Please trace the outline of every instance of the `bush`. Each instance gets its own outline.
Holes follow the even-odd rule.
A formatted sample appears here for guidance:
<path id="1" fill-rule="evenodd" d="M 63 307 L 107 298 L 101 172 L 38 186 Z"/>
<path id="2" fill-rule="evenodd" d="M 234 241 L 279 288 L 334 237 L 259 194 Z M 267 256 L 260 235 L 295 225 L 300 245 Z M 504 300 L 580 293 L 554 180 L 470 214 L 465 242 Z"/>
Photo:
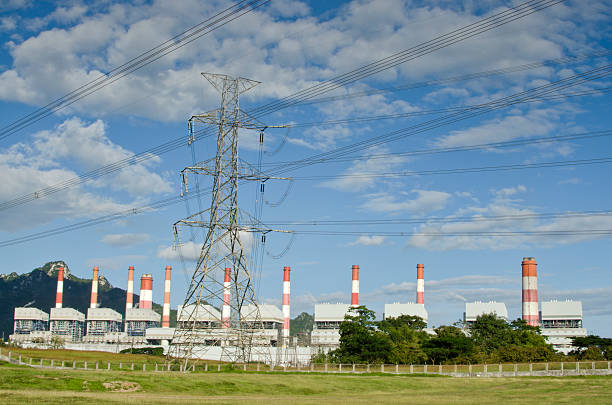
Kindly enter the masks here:
<path id="1" fill-rule="evenodd" d="M 121 350 L 120 353 L 129 354 L 140 354 L 156 356 L 163 356 L 163 348 L 161 347 L 146 347 L 142 348 L 132 348 Z"/>

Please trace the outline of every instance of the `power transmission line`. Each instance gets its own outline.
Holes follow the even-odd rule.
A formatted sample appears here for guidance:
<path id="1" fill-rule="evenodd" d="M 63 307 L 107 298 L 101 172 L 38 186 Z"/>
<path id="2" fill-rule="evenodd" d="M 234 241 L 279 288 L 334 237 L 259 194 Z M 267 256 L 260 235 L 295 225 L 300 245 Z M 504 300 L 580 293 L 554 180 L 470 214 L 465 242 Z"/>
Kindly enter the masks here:
<path id="1" fill-rule="evenodd" d="M 26 115 L 1 128 L 0 129 L 0 141 L 30 125 L 41 120 L 54 113 L 73 104 L 77 101 L 92 94 L 126 76 L 177 50 L 203 36 L 256 9 L 268 3 L 271 0 L 242 0 L 182 33 L 143 53 L 103 75 L 83 85 L 69 93 Z"/>

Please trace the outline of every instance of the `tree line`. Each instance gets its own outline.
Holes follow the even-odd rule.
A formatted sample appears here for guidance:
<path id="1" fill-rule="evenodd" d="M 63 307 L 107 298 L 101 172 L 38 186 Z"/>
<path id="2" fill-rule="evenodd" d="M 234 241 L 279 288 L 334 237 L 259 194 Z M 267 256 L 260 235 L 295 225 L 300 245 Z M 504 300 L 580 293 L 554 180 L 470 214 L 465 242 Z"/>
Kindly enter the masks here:
<path id="1" fill-rule="evenodd" d="M 363 306 L 351 309 L 340 325 L 340 346 L 327 354 L 319 353 L 312 358 L 316 362 L 352 363 L 423 364 L 473 364 L 509 362 L 513 363 L 528 362 L 585 360 L 612 360 L 612 339 L 591 336 L 573 339 L 573 344 L 576 349 L 567 356 L 557 352 L 546 341 L 539 328 L 528 325 L 524 320 L 518 319 L 508 322 L 492 314 L 484 314 L 478 317 L 475 322 L 466 328 L 459 324 L 435 328 L 433 336 L 425 331 L 426 325 L 423 319 L 417 316 L 405 315 L 376 322 L 375 312 Z"/>

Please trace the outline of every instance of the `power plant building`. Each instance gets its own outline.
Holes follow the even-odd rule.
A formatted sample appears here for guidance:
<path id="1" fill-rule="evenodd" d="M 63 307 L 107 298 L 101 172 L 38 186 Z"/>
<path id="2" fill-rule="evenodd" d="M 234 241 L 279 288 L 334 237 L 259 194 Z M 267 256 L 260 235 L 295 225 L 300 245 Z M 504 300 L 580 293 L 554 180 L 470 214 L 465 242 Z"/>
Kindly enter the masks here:
<path id="1" fill-rule="evenodd" d="M 9 338 L 11 342 L 27 342 L 37 338 L 44 338 L 48 336 L 49 322 L 49 314 L 37 308 L 25 307 L 16 307 L 14 311 L 14 333 Z"/>
<path id="2" fill-rule="evenodd" d="M 311 333 L 311 344 L 315 346 L 329 346 L 333 349 L 339 345 L 340 336 L 339 331 L 340 325 L 344 320 L 345 315 L 350 311 L 352 305 L 338 303 L 334 304 L 328 303 L 315 304 L 314 313 L 314 322 L 313 329 Z"/>
<path id="3" fill-rule="evenodd" d="M 505 303 L 492 301 L 486 302 L 477 301 L 470 303 L 465 303 L 465 311 L 463 315 L 463 322 L 466 327 L 471 327 L 478 317 L 479 316 L 487 314 L 495 314 L 499 318 L 508 321 L 508 313 Z"/>
<path id="4" fill-rule="evenodd" d="M 161 315 L 151 309 L 145 308 L 131 308 L 126 311 L 125 321 L 126 325 L 126 332 L 129 337 L 145 337 L 146 333 L 146 329 L 151 328 L 159 327 L 161 319 Z"/>
<path id="5" fill-rule="evenodd" d="M 428 314 L 425 308 L 424 304 L 412 303 L 393 303 L 391 304 L 385 304 L 383 318 L 385 319 L 392 318 L 396 318 L 403 315 L 417 316 L 423 319 L 427 324 L 428 320 Z"/>
<path id="6" fill-rule="evenodd" d="M 86 329 L 85 342 L 107 342 L 116 341 L 118 335 L 122 330 L 122 315 L 119 313 L 109 308 L 89 308 L 87 312 Z"/>
<path id="7" fill-rule="evenodd" d="M 260 340 L 262 344 L 269 344 L 273 346 L 277 345 L 282 328 L 284 320 L 283 314 L 279 308 L 273 305 L 267 304 L 261 304 L 259 306 L 260 317 L 263 327 L 262 335 L 259 340 Z M 261 327 L 254 324 L 257 316 L 257 307 L 253 305 L 249 304 L 242 307 L 241 313 L 243 321 L 252 325 L 253 329 L 258 329 Z"/>
<path id="8" fill-rule="evenodd" d="M 62 338 L 67 342 L 79 342 L 82 340 L 85 330 L 85 315 L 77 310 L 72 308 L 52 308 L 50 315 L 50 331 L 52 336 Z"/>
<path id="9" fill-rule="evenodd" d="M 587 332 L 582 323 L 582 305 L 581 301 L 558 301 L 554 300 L 541 302 L 540 322 L 542 334 L 547 337 L 547 341 L 558 351 L 566 354 L 573 350 L 572 341 L 572 337 L 582 337 L 587 336 Z"/>

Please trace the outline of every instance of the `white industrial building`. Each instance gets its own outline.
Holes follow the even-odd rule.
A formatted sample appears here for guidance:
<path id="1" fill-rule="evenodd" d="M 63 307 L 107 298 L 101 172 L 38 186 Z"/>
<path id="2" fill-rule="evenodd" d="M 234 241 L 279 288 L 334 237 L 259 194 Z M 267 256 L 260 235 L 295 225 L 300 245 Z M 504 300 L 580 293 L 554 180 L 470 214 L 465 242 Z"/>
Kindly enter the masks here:
<path id="1" fill-rule="evenodd" d="M 350 312 L 351 306 L 347 304 L 335 303 L 337 304 L 325 303 L 320 304 L 315 304 L 314 315 L 314 322 L 313 329 L 311 333 L 311 342 L 312 346 L 325 347 L 329 349 L 334 349 L 339 346 L 340 335 L 339 332 L 340 325 L 344 320 L 345 315 Z"/>
<path id="2" fill-rule="evenodd" d="M 477 301 L 470 303 L 465 303 L 465 310 L 463 317 L 464 326 L 469 327 L 474 323 L 479 316 L 487 314 L 495 314 L 499 318 L 508 321 L 508 313 L 505 303 L 493 301 L 485 302 Z"/>
<path id="3" fill-rule="evenodd" d="M 85 342 L 93 343 L 98 342 L 116 342 L 122 331 L 122 315 L 119 313 L 109 308 L 89 308 L 87 313 Z"/>
<path id="4" fill-rule="evenodd" d="M 11 342 L 31 342 L 32 339 L 39 340 L 44 340 L 48 337 L 49 321 L 49 314 L 37 308 L 25 307 L 16 307 L 14 311 L 14 334 L 10 335 L 9 338 Z"/>
<path id="5" fill-rule="evenodd" d="M 390 304 L 385 304 L 384 309 L 383 319 L 394 318 L 404 315 L 417 316 L 423 319 L 427 324 L 428 320 L 428 314 L 425 308 L 424 304 L 408 303 L 394 303 Z"/>
<path id="6" fill-rule="evenodd" d="M 260 318 L 263 325 L 263 330 L 260 334 L 264 335 L 259 339 L 262 344 L 276 346 L 279 341 L 280 333 L 283 323 L 283 314 L 279 308 L 270 304 L 261 304 L 259 306 Z M 255 321 L 257 318 L 257 306 L 248 304 L 250 305 L 244 305 L 241 310 L 241 316 L 243 321 L 251 325 L 254 330 L 259 330 L 261 326 L 255 325 Z"/>
<path id="7" fill-rule="evenodd" d="M 195 303 L 185 306 L 180 305 L 177 309 L 177 328 L 182 329 L 186 328 L 191 329 L 193 328 L 198 329 L 211 329 L 220 327 L 221 323 L 221 312 L 213 306 L 206 304 L 201 304 L 196 307 Z"/>
<path id="8" fill-rule="evenodd" d="M 146 333 L 146 329 L 151 328 L 159 327 L 161 319 L 161 315 L 151 309 L 145 308 L 126 308 L 125 325 L 125 331 L 128 337 L 141 337 L 143 341 Z"/>
<path id="9" fill-rule="evenodd" d="M 569 353 L 573 348 L 571 338 L 587 336 L 587 331 L 582 324 L 582 305 L 581 301 L 558 301 L 541 301 L 540 322 L 542 334 L 547 338 L 548 343 L 553 345 L 554 349 L 565 354 Z"/>
<path id="10" fill-rule="evenodd" d="M 79 342 L 82 340 L 85 330 L 85 315 L 79 311 L 72 308 L 52 308 L 50 312 L 50 331 L 52 336 L 63 338 L 65 342 Z"/>

